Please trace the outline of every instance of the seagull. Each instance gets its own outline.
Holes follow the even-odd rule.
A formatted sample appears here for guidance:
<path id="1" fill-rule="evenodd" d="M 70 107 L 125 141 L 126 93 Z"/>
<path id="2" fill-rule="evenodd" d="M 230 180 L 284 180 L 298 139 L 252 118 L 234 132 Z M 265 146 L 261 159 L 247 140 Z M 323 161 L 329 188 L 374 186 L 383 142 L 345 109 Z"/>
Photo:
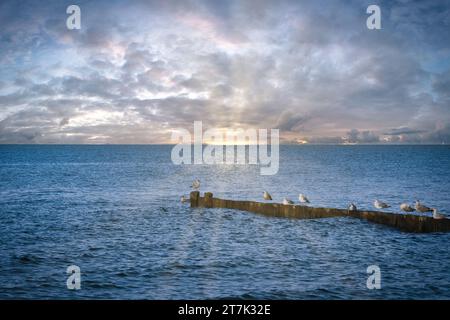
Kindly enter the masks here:
<path id="1" fill-rule="evenodd" d="M 446 217 L 446 216 L 442 214 L 437 212 L 437 209 L 433 208 L 432 211 L 433 209 L 433 218 L 436 219 L 445 219 Z"/>
<path id="2" fill-rule="evenodd" d="M 181 197 L 181 202 L 184 203 L 188 201 L 188 200 L 184 195 L 182 196 Z"/>
<path id="3" fill-rule="evenodd" d="M 351 203 L 348 208 L 349 211 L 357 211 L 357 208 L 355 204 L 353 203 Z"/>
<path id="4" fill-rule="evenodd" d="M 374 206 L 378 209 L 388 208 L 391 206 L 387 204 L 378 200 L 375 200 L 374 202 Z"/>
<path id="5" fill-rule="evenodd" d="M 272 198 L 270 194 L 266 191 L 264 191 L 263 194 L 263 198 L 266 200 L 272 200 Z"/>
<path id="6" fill-rule="evenodd" d="M 403 203 L 400 205 L 400 209 L 403 211 L 408 212 L 412 212 L 416 210 L 408 204 L 407 203 Z"/>
<path id="7" fill-rule="evenodd" d="M 428 207 L 421 204 L 419 200 L 416 200 L 415 207 L 416 210 L 420 212 L 429 212 L 433 211 L 432 209 Z"/>
<path id="8" fill-rule="evenodd" d="M 291 205 L 295 203 L 289 199 L 285 198 L 283 200 L 283 204 L 286 205 Z"/>
<path id="9" fill-rule="evenodd" d="M 196 189 L 194 190 L 198 190 L 200 187 L 200 181 L 201 180 L 198 179 L 194 180 L 191 186 L 191 188 Z"/>
<path id="10" fill-rule="evenodd" d="M 301 194 L 299 196 L 299 201 L 302 203 L 310 203 L 309 199 L 305 196 L 306 195 Z"/>

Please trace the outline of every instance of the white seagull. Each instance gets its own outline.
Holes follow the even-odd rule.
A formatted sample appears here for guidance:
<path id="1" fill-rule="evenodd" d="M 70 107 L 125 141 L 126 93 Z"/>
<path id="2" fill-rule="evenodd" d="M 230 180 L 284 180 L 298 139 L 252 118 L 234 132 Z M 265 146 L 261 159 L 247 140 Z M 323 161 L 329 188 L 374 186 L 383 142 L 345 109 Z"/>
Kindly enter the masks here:
<path id="1" fill-rule="evenodd" d="M 357 211 L 357 208 L 355 204 L 353 203 L 351 203 L 348 208 L 349 211 Z"/>
<path id="2" fill-rule="evenodd" d="M 408 212 L 412 212 L 416 210 L 408 204 L 407 203 L 403 203 L 400 205 L 400 209 L 403 211 Z"/>
<path id="3" fill-rule="evenodd" d="M 283 204 L 286 205 L 291 205 L 295 203 L 289 199 L 285 198 L 283 200 Z"/>
<path id="4" fill-rule="evenodd" d="M 191 188 L 196 189 L 194 190 L 198 190 L 200 187 L 200 181 L 201 180 L 198 179 L 194 180 L 191 186 Z"/>
<path id="5" fill-rule="evenodd" d="M 424 212 L 430 212 L 434 210 L 430 208 L 421 204 L 419 200 L 416 200 L 415 207 L 416 210 L 423 213 Z"/>
<path id="6" fill-rule="evenodd" d="M 310 203 L 309 199 L 305 196 L 306 195 L 301 194 L 299 196 L 299 201 L 302 203 Z"/>
<path id="7" fill-rule="evenodd" d="M 442 214 L 437 212 L 437 209 L 433 208 L 432 211 L 433 209 L 433 218 L 436 219 L 445 219 L 446 217 L 446 216 Z"/>
<path id="8" fill-rule="evenodd" d="M 272 198 L 270 194 L 266 191 L 264 191 L 263 194 L 263 198 L 266 200 L 272 200 Z"/>
<path id="9" fill-rule="evenodd" d="M 377 200 L 374 201 L 374 206 L 378 209 L 388 208 L 391 206 L 381 201 Z"/>
<path id="10" fill-rule="evenodd" d="M 184 203 L 188 201 L 188 200 L 184 195 L 180 197 L 182 198 L 180 199 L 182 203 Z"/>

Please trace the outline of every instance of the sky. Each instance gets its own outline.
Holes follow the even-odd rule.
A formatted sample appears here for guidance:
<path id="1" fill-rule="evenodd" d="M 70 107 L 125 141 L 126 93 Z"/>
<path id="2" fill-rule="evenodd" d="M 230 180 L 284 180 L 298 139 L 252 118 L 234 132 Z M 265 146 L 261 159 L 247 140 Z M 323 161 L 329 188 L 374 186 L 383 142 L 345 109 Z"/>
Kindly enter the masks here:
<path id="1" fill-rule="evenodd" d="M 206 1 L 195 0 L 173 1 L 23 1 L 1 0 L 0 5 L 0 143 L 149 144 L 170 143 L 172 131 L 182 128 L 193 131 L 193 121 L 203 121 L 203 128 L 240 129 L 276 128 L 280 130 L 280 143 L 377 143 L 450 144 L 450 1 L 369 0 L 301 1 L 268 0 Z M 381 30 L 368 30 L 366 9 L 371 3 L 381 7 Z M 81 8 L 81 30 L 68 30 L 66 8 L 73 3 Z"/>

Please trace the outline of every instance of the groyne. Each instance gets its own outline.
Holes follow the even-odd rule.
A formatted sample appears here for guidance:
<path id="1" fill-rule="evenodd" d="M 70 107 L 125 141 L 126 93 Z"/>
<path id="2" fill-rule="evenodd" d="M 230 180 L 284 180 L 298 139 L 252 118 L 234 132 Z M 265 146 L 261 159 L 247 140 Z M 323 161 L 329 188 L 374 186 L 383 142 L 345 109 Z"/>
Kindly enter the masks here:
<path id="1" fill-rule="evenodd" d="M 366 210 L 350 211 L 346 209 L 327 208 L 313 207 L 301 205 L 285 205 L 278 203 L 233 200 L 214 198 L 212 192 L 205 192 L 203 198 L 197 190 L 190 193 L 190 203 L 191 207 L 219 208 L 225 208 L 252 212 L 268 216 L 275 217 L 306 219 L 313 219 L 339 217 L 343 216 L 364 219 L 371 222 L 381 224 L 407 232 L 421 233 L 438 232 L 450 232 L 450 219 L 433 219 L 432 217 L 407 214 L 400 214 L 375 211 L 364 211 Z"/>

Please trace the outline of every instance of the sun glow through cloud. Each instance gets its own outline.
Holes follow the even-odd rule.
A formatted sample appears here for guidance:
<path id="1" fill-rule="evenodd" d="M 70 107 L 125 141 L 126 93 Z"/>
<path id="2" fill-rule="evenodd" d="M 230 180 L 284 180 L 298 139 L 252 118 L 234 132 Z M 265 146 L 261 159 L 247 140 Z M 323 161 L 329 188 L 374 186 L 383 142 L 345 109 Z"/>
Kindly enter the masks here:
<path id="1" fill-rule="evenodd" d="M 401 2 L 383 2 L 383 28 L 379 31 L 368 30 L 365 25 L 366 14 L 364 5 L 338 0 L 325 8 L 313 1 L 250 2 L 246 1 L 228 1 L 221 3 L 207 1 L 158 3 L 154 1 L 110 2 L 103 1 L 82 5 L 83 19 L 81 30 L 69 30 L 64 26 L 67 15 L 63 4 L 38 5 L 27 1 L 15 6 L 13 1 L 3 1 L 0 7 L 2 32 L 0 56 L 0 143 L 64 143 L 67 136 L 71 142 L 86 143 L 97 140 L 107 143 L 167 143 L 170 139 L 170 128 L 189 128 L 195 120 L 202 120 L 208 127 L 229 128 L 279 128 L 282 143 L 450 143 L 449 83 L 450 64 L 444 62 L 449 55 L 449 37 L 447 21 L 443 17 L 450 11 L 448 3 L 438 1 L 441 5 L 408 3 L 409 17 L 397 14 L 407 6 Z M 434 21 L 428 25 L 419 21 Z"/>

